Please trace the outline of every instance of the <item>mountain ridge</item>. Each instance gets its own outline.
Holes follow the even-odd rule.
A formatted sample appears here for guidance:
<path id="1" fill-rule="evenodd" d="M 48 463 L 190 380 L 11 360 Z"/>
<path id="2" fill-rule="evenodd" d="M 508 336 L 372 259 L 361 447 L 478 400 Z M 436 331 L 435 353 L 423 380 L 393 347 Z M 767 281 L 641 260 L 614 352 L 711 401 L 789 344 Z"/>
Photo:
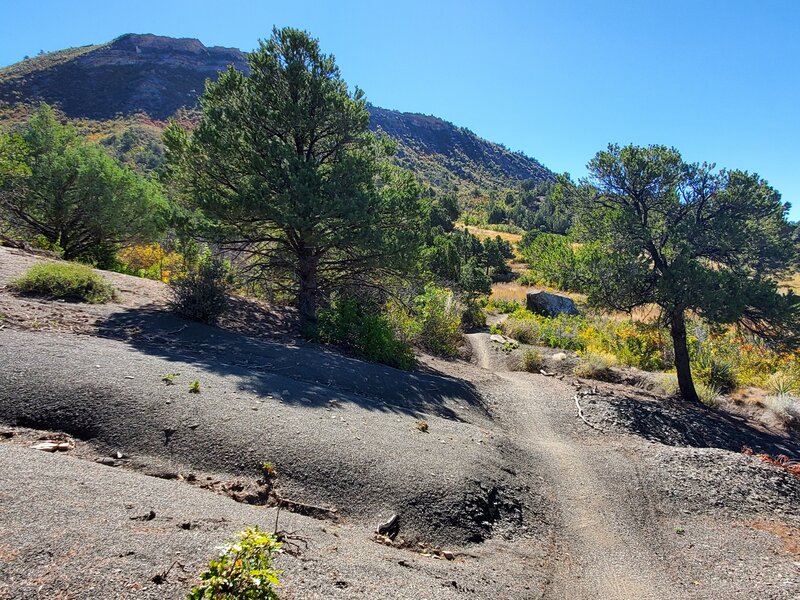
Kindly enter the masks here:
<path id="1" fill-rule="evenodd" d="M 44 101 L 59 107 L 67 117 L 104 121 L 143 113 L 151 118 L 162 121 L 168 119 L 181 109 L 195 107 L 207 80 L 230 66 L 247 71 L 246 54 L 239 49 L 219 46 L 206 46 L 198 39 L 127 33 L 109 42 L 51 52 L 0 68 L 0 102 L 11 105 Z M 481 188 L 496 189 L 511 188 L 526 180 L 545 181 L 553 179 L 553 173 L 535 159 L 482 138 L 467 129 L 430 115 L 401 112 L 369 105 L 371 129 L 381 130 L 398 141 L 397 163 L 415 171 L 420 178 L 434 187 L 461 190 Z"/>

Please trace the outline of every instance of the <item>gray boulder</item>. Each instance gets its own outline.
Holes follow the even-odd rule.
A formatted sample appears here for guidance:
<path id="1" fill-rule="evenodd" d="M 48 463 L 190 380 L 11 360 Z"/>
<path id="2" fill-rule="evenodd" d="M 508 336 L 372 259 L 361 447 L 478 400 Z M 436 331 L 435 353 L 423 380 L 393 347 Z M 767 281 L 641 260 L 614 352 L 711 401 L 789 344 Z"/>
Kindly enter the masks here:
<path id="1" fill-rule="evenodd" d="M 542 291 L 537 292 L 533 291 L 527 293 L 526 298 L 526 308 L 530 311 L 539 314 L 552 317 L 562 314 L 573 315 L 578 315 L 579 312 L 574 302 L 568 297 Z"/>

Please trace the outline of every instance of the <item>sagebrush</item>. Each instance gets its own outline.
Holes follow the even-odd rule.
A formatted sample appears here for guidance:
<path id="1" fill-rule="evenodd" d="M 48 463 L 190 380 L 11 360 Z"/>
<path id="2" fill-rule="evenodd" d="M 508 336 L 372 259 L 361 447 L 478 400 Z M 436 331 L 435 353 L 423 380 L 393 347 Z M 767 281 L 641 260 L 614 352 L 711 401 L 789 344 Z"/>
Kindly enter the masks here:
<path id="1" fill-rule="evenodd" d="M 194 271 L 187 274 L 182 278 L 172 281 L 170 287 L 171 294 L 170 303 L 173 310 L 182 317 L 208 324 L 215 325 L 228 308 L 230 287 L 229 273 L 223 261 L 216 259 L 212 259 L 203 263 Z"/>

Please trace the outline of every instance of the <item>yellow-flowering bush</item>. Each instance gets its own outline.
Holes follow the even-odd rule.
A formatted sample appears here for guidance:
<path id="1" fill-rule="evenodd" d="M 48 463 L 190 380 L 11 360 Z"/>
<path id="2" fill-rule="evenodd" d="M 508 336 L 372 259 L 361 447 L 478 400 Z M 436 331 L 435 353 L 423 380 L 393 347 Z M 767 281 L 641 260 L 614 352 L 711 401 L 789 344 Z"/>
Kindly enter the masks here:
<path id="1" fill-rule="evenodd" d="M 501 325 L 504 334 L 523 343 L 548 346 L 596 354 L 611 354 L 621 364 L 651 371 L 669 370 L 673 368 L 674 355 L 668 329 L 657 321 L 645 322 L 629 319 L 611 319 L 600 316 L 570 316 L 546 317 L 521 309 L 512 313 Z M 693 372 L 696 380 L 710 390 L 729 391 L 738 386 L 768 387 L 776 373 L 784 373 L 780 377 L 800 380 L 800 353 L 777 353 L 759 340 L 732 327 L 710 327 L 697 320 L 690 322 L 688 340 Z"/>
<path id="2" fill-rule="evenodd" d="M 167 282 L 172 278 L 185 274 L 184 257 L 178 252 L 165 250 L 159 243 L 145 245 L 137 245 L 124 248 L 117 253 L 117 258 L 121 265 L 121 271 L 126 273 Z"/>

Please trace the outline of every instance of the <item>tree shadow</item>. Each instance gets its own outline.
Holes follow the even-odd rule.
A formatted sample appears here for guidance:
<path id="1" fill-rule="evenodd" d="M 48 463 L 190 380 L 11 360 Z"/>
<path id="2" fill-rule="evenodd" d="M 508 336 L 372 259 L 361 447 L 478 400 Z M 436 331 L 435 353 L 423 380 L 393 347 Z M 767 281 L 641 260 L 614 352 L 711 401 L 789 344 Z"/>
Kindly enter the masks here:
<path id="1" fill-rule="evenodd" d="M 617 397 L 608 401 L 615 413 L 615 418 L 623 427 L 648 440 L 674 446 L 688 446 L 700 448 L 718 448 L 740 453 L 745 446 L 751 448 L 757 453 L 765 453 L 773 455 L 785 454 L 794 457 L 800 456 L 800 441 L 770 431 L 743 417 L 718 410 L 673 399 L 666 399 L 659 402 L 646 401 L 639 398 Z"/>
<path id="2" fill-rule="evenodd" d="M 170 361 L 188 363 L 218 375 L 235 377 L 241 389 L 263 396 L 271 396 L 284 402 L 314 408 L 329 408 L 333 405 L 353 403 L 363 408 L 409 415 L 433 414 L 455 421 L 465 420 L 456 412 L 457 404 L 488 414 L 478 393 L 472 384 L 429 368 L 408 372 L 361 360 L 287 334 L 285 327 L 279 327 L 278 335 L 272 339 L 251 336 L 182 319 L 163 309 L 139 308 L 115 312 L 96 323 L 98 336 L 123 341 L 140 352 Z M 266 332 L 271 319 L 266 316 L 256 334 Z"/>

